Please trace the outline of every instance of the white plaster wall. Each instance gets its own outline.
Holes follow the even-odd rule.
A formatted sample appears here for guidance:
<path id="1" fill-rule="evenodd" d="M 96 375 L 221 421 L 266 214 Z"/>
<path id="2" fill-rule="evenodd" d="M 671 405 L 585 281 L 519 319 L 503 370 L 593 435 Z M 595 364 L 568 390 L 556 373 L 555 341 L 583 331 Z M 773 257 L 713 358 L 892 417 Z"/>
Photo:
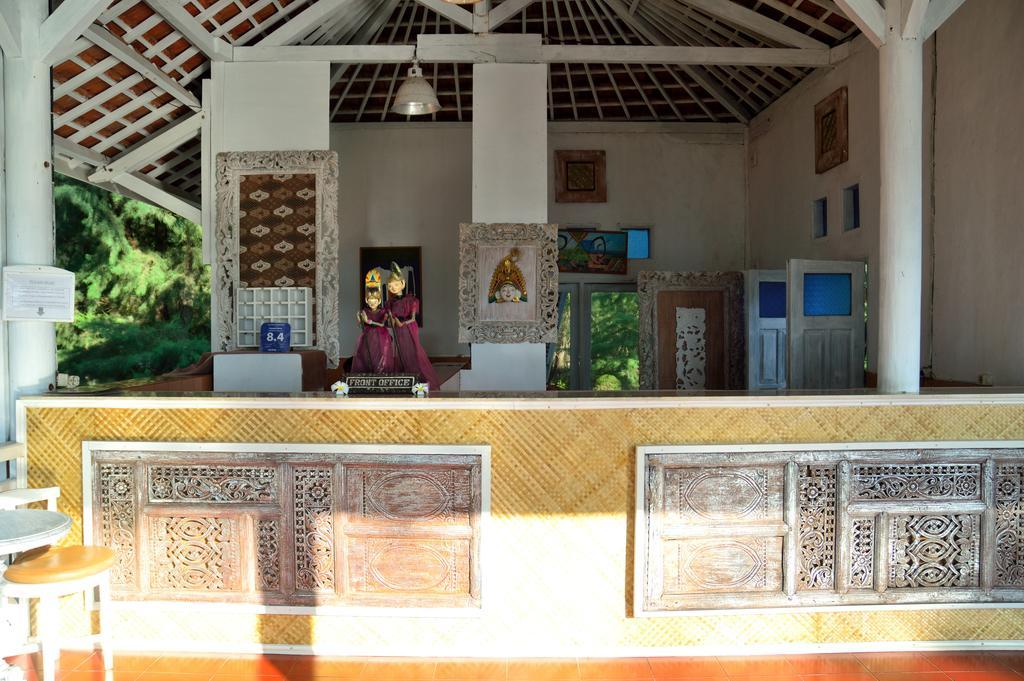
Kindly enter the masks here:
<path id="1" fill-rule="evenodd" d="M 987 372 L 997 385 L 1024 385 L 1024 319 L 1019 292 L 1024 288 L 1024 268 L 1020 265 L 1024 246 L 1024 144 L 1024 87 L 1020 70 L 1024 64 L 1024 3 L 1019 0 L 975 0 L 965 3 L 937 33 L 937 78 L 935 182 L 935 374 L 940 377 L 973 382 Z"/>
<path id="2" fill-rule="evenodd" d="M 877 272 L 879 204 L 879 146 L 878 52 L 865 39 L 854 41 L 854 55 L 831 70 L 821 70 L 813 74 L 751 122 L 748 153 L 749 269 L 785 269 L 788 259 L 867 260 L 869 268 L 868 301 L 869 310 L 868 347 L 869 369 L 875 371 L 877 348 L 877 317 L 870 312 L 878 306 L 878 279 Z M 815 174 L 814 143 L 814 105 L 842 86 L 848 87 L 849 117 L 849 160 L 823 174 Z M 844 188 L 859 183 L 861 228 L 846 232 L 842 231 L 842 196 Z M 812 239 L 812 203 L 823 196 L 828 198 L 828 236 Z"/>
<path id="3" fill-rule="evenodd" d="M 694 126 L 549 124 L 547 171 L 548 220 L 563 223 L 615 225 L 652 225 L 653 260 L 631 262 L 629 279 L 642 269 L 742 269 L 744 260 L 745 191 L 743 133 L 735 129 Z M 469 354 L 468 345 L 457 343 L 458 224 L 472 218 L 471 133 L 469 124 L 412 123 L 399 125 L 339 124 L 331 125 L 331 147 L 340 153 L 340 191 L 342 351 L 351 354 L 357 335 L 355 324 L 349 322 L 359 301 L 358 248 L 371 245 L 422 246 L 424 263 L 424 345 L 432 355 Z M 555 204 L 553 190 L 553 153 L 555 149 L 605 149 L 608 154 L 609 201 L 604 204 Z"/>

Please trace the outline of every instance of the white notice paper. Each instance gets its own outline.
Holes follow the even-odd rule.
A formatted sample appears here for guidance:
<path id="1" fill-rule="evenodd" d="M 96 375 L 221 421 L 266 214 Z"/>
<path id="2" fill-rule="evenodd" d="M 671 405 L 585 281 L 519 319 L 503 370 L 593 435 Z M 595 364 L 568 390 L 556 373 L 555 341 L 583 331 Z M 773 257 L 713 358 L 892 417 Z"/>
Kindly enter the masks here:
<path id="1" fill-rule="evenodd" d="M 41 266 L 10 266 L 3 269 L 3 319 L 9 321 L 25 321 L 30 320 L 54 322 L 72 322 L 74 318 L 74 297 L 75 275 L 71 272 L 57 268 Z"/>

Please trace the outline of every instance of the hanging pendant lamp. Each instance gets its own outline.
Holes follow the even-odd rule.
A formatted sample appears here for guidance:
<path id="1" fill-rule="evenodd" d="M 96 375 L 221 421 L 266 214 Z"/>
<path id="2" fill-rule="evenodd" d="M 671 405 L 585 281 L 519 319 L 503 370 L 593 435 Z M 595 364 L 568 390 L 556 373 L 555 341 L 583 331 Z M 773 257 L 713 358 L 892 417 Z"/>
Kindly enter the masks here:
<path id="1" fill-rule="evenodd" d="M 424 77 L 417 60 L 414 60 L 406 78 L 397 91 L 391 111 L 396 114 L 413 116 L 431 114 L 440 110 L 441 108 L 435 92 L 431 85 Z"/>

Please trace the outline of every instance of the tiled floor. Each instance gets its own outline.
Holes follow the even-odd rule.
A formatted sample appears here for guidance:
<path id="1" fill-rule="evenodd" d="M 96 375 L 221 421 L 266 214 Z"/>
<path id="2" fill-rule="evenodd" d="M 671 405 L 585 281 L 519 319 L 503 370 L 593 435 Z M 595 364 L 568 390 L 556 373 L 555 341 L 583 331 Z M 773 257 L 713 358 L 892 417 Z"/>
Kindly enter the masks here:
<path id="1" fill-rule="evenodd" d="M 890 653 L 756 657 L 732 657 L 597 659 L 478 659 L 466 660 L 403 658 L 333 658 L 302 656 L 249 656 L 213 657 L 117 655 L 112 681 L 452 681 L 1024 681 L 1024 652 L 994 652 Z M 99 654 L 66 652 L 61 659 L 58 681 L 100 681 L 105 678 Z M 11 660 L 26 669 L 28 681 L 37 681 L 37 658 L 23 657 Z"/>

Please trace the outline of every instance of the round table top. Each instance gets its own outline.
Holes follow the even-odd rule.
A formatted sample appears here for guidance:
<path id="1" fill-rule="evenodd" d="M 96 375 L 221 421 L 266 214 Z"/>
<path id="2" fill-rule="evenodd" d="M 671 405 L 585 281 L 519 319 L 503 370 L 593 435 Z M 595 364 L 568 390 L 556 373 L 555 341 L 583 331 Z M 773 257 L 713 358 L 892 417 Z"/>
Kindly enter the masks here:
<path id="1" fill-rule="evenodd" d="M 0 554 L 21 552 L 33 548 L 50 544 L 63 538 L 71 528 L 71 519 L 68 515 L 53 511 L 30 509 L 0 510 Z"/>

